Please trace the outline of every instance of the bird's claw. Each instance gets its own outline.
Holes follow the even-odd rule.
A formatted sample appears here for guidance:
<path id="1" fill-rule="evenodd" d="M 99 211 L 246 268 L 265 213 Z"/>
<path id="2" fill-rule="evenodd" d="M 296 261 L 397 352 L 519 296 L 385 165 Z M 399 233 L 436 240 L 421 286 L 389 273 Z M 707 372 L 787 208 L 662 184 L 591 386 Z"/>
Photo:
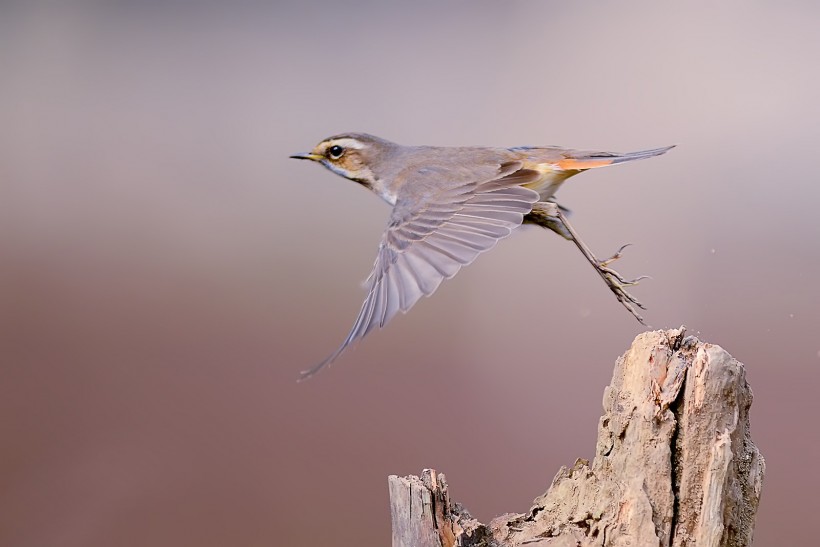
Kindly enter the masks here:
<path id="1" fill-rule="evenodd" d="M 644 320 L 634 307 L 645 310 L 645 306 L 634 296 L 627 292 L 626 287 L 637 285 L 640 281 L 649 277 L 645 275 L 640 276 L 634 279 L 627 279 L 618 272 L 607 266 L 621 257 L 624 249 L 631 244 L 625 244 L 616 253 L 607 259 L 602 261 L 595 261 L 594 265 L 599 274 L 619 301 L 640 323 L 645 324 Z"/>
<path id="2" fill-rule="evenodd" d="M 622 257 L 622 252 L 628 247 L 632 245 L 632 243 L 628 243 L 623 245 L 610 257 L 598 263 L 601 267 L 605 267 Z"/>
<path id="3" fill-rule="evenodd" d="M 646 279 L 651 277 L 647 275 L 642 275 L 636 278 L 629 280 L 626 279 L 618 272 L 600 264 L 597 269 L 602 272 L 615 278 L 621 285 L 626 286 L 634 286 L 638 284 L 641 280 Z"/>
<path id="4" fill-rule="evenodd" d="M 647 326 L 642 317 L 635 308 L 646 309 L 644 305 L 627 291 L 626 287 L 637 285 L 641 281 L 649 276 L 642 276 L 629 280 L 608 266 L 612 263 L 622 257 L 623 250 L 631 244 L 622 245 L 615 254 L 603 261 L 597 259 L 590 249 L 583 242 L 562 213 L 559 210 L 551 213 L 555 215 L 564 227 L 572 240 L 614 294 L 620 303 L 643 325 Z"/>

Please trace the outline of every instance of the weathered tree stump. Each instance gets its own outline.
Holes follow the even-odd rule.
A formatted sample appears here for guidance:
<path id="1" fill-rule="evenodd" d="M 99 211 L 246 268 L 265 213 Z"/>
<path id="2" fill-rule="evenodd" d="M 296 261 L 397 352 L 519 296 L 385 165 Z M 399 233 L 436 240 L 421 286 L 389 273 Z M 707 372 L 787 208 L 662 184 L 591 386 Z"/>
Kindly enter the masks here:
<path id="1" fill-rule="evenodd" d="M 629 350 L 617 361 L 611 384 L 604 390 L 604 414 L 599 421 L 596 454 L 592 463 L 579 459 L 571 468 L 561 467 L 547 492 L 535 500 L 528 513 L 502 515 L 484 526 L 457 505 L 450 502 L 444 474 L 426 469 L 421 477 L 389 477 L 394 547 L 508 546 L 549 547 L 591 546 L 734 547 L 751 545 L 765 466 L 764 459 L 750 438 L 748 409 L 753 401 L 743 365 L 718 346 L 684 336 L 684 328 L 643 333 L 636 338 Z"/>

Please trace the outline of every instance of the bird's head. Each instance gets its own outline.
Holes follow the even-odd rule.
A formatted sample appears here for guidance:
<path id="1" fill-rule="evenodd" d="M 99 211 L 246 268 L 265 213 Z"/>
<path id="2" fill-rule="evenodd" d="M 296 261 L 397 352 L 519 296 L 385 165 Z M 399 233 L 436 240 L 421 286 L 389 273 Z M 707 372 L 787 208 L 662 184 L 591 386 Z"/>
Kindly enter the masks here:
<path id="1" fill-rule="evenodd" d="M 388 141 L 371 135 L 360 133 L 351 133 L 338 135 L 325 139 L 315 146 L 311 152 L 291 155 L 291 158 L 315 161 L 320 163 L 330 170 L 339 175 L 359 183 L 369 188 L 373 189 L 380 177 L 380 165 L 397 145 Z"/>

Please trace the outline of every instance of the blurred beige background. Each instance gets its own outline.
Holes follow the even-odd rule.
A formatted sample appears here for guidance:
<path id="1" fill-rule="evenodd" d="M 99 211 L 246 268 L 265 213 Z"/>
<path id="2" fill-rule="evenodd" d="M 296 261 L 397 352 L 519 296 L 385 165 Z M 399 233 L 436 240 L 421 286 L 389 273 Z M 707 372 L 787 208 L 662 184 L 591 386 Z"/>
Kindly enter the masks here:
<path id="1" fill-rule="evenodd" d="M 768 462 L 756 537 L 758 545 L 810 545 L 820 473 L 811 461 L 820 448 L 820 324 L 818 186 L 814 162 L 820 137 L 819 8 L 814 2 L 661 4 L 656 2 L 381 2 L 206 3 L 121 1 L 74 3 L 5 2 L 0 9 L 0 356 L 0 544 L 5 546 L 388 545 L 387 476 L 434 467 L 447 473 L 453 495 L 484 521 L 504 511 L 525 511 L 562 465 L 593 455 L 601 397 L 615 360 L 642 329 L 618 304 L 571 244 L 538 229 L 522 230 L 312 381 L 296 385 L 297 372 L 335 350 L 354 319 L 389 209 L 378 198 L 314 165 L 286 159 L 338 131 L 367 131 L 407 144 L 549 144 L 625 151 L 679 144 L 663 158 L 583 174 L 558 194 L 587 243 L 603 257 L 625 242 L 634 243 L 618 266 L 623 273 L 653 276 L 634 291 L 649 307 L 645 317 L 655 328 L 685 325 L 704 339 L 721 345 L 746 364 L 754 391 L 753 434 Z"/>

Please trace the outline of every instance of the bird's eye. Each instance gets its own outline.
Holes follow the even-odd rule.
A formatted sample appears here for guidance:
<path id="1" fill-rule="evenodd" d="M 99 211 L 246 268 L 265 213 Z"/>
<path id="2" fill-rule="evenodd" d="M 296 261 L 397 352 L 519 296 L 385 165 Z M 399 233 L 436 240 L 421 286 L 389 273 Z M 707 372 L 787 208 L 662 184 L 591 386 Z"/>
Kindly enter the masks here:
<path id="1" fill-rule="evenodd" d="M 337 159 L 342 156 L 344 152 L 344 148 L 338 145 L 335 145 L 330 147 L 327 151 L 328 155 L 331 159 Z"/>

